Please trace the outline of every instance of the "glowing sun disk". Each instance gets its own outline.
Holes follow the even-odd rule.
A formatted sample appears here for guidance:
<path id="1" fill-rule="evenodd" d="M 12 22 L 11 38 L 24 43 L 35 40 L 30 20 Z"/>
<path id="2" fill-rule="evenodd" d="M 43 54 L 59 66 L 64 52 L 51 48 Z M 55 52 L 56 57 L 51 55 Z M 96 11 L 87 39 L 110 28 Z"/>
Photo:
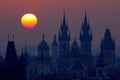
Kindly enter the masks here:
<path id="1" fill-rule="evenodd" d="M 21 19 L 21 21 L 22 25 L 26 28 L 33 28 L 37 25 L 38 21 L 37 17 L 33 14 L 32 13 L 28 13 L 24 15 L 23 15 Z"/>

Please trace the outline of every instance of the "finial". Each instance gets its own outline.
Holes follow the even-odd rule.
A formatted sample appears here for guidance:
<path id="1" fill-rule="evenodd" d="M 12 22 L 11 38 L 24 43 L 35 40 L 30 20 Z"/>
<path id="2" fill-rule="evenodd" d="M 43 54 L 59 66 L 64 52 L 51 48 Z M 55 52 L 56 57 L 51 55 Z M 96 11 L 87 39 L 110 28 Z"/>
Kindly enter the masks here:
<path id="1" fill-rule="evenodd" d="M 87 16 L 86 9 L 85 10 L 85 18 L 87 21 Z"/>
<path id="2" fill-rule="evenodd" d="M 56 39 L 56 34 L 54 34 L 54 42 Z"/>
<path id="3" fill-rule="evenodd" d="M 43 33 L 43 41 L 45 36 Z"/>
<path id="4" fill-rule="evenodd" d="M 106 29 L 109 30 L 110 28 L 108 25 Z"/>
<path id="5" fill-rule="evenodd" d="M 63 10 L 65 16 L 65 4 L 64 6 L 64 9 Z"/>
<path id="6" fill-rule="evenodd" d="M 63 13 L 64 11 L 63 19 L 63 23 L 62 24 L 66 25 L 66 17 L 65 10 L 65 6 L 63 10 L 64 10 Z"/>

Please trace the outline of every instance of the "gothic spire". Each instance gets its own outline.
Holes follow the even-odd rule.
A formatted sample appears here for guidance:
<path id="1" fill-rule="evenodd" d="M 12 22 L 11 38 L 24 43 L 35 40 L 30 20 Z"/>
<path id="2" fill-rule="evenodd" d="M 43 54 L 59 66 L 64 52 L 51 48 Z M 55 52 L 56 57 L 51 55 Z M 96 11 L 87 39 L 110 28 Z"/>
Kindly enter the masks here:
<path id="1" fill-rule="evenodd" d="M 105 31 L 103 40 L 101 42 L 101 48 L 109 46 L 109 48 L 112 47 L 110 48 L 115 48 L 115 41 L 112 39 L 110 29 L 106 29 Z"/>
<path id="2" fill-rule="evenodd" d="M 82 30 L 85 31 L 89 31 L 90 30 L 90 26 L 88 21 L 87 18 L 87 14 L 85 10 L 84 22 L 82 24 Z"/>
<path id="3" fill-rule="evenodd" d="M 67 24 L 66 19 L 65 13 L 65 9 L 64 7 L 64 12 L 63 21 L 63 25 L 66 25 Z"/>
<path id="4" fill-rule="evenodd" d="M 56 35 L 54 35 L 54 41 L 56 41 Z"/>
<path id="5" fill-rule="evenodd" d="M 87 14 L 85 10 L 84 22 L 84 24 L 87 24 Z"/>
<path id="6" fill-rule="evenodd" d="M 56 38 L 56 35 L 54 35 L 53 39 L 52 46 L 58 45 Z"/>
<path id="7" fill-rule="evenodd" d="M 104 39 L 108 39 L 111 40 L 112 38 L 111 39 L 111 34 L 110 29 L 106 29 L 104 36 Z"/>
<path id="8" fill-rule="evenodd" d="M 43 33 L 43 40 L 44 42 L 45 35 Z"/>

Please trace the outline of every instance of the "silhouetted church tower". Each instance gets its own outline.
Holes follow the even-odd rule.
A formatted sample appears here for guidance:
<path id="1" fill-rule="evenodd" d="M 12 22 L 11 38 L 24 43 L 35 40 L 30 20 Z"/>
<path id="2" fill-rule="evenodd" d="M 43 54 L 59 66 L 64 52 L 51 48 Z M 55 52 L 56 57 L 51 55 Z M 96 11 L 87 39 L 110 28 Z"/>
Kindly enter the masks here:
<path id="1" fill-rule="evenodd" d="M 58 36 L 59 43 L 60 53 L 59 51 L 60 55 L 60 56 L 65 55 L 67 55 L 69 53 L 69 49 L 70 37 L 70 32 L 68 32 L 68 25 L 66 21 L 65 13 L 64 12 L 63 22 L 61 24 L 61 30 L 59 32 L 59 38 Z"/>
<path id="2" fill-rule="evenodd" d="M 70 47 L 69 49 L 70 43 L 70 31 L 68 31 L 68 25 L 66 21 L 65 13 L 64 11 L 63 22 L 61 24 L 61 29 L 60 29 L 58 38 L 59 42 L 59 64 L 60 66 L 58 67 L 61 67 L 62 70 L 59 71 L 64 72 L 66 72 L 63 70 L 67 70 L 69 62 L 69 55 Z M 57 68 L 59 69 L 61 68 Z M 67 65 L 66 66 L 66 64 L 67 64 Z"/>
<path id="3" fill-rule="evenodd" d="M 38 46 L 38 58 L 37 71 L 36 69 L 37 72 L 36 73 L 40 75 L 43 75 L 50 74 L 51 71 L 49 70 L 51 69 L 50 64 L 51 60 L 50 55 L 50 50 L 49 52 L 50 49 L 48 44 L 45 40 L 44 37 L 44 33 L 43 35 L 43 39 Z"/>
<path id="4" fill-rule="evenodd" d="M 54 72 L 52 73 L 56 73 L 57 71 L 57 63 L 59 56 L 58 48 L 59 50 L 58 45 L 58 43 L 56 39 L 56 35 L 55 34 L 53 39 L 52 46 L 52 51 L 51 49 L 52 53 L 51 56 L 52 54 L 52 68 Z"/>
<path id="5" fill-rule="evenodd" d="M 115 61 L 115 41 L 112 39 L 111 34 L 109 29 L 106 29 L 103 40 L 102 39 L 100 47 L 101 51 L 100 55 L 102 55 L 102 58 L 105 65 L 114 65 Z"/>
<path id="6" fill-rule="evenodd" d="M 10 65 L 15 64 L 16 64 L 18 60 L 17 57 L 17 55 L 14 42 L 14 34 L 13 36 L 13 40 L 9 40 L 9 34 L 8 36 L 8 42 L 6 51 L 5 62 L 7 64 L 12 64 Z"/>
<path id="7" fill-rule="evenodd" d="M 17 54 L 14 42 L 14 34 L 12 39 L 11 41 L 8 34 L 8 42 L 6 51 L 5 62 L 4 70 L 3 75 L 5 75 L 4 79 L 2 80 L 26 80 L 26 65 L 25 61 L 22 57 L 19 59 L 17 58 Z"/>
<path id="8" fill-rule="evenodd" d="M 89 57 L 90 59 L 92 55 L 91 51 L 92 53 L 92 31 L 90 29 L 90 25 L 87 19 L 87 16 L 85 11 L 84 23 L 83 21 L 82 26 L 82 30 L 80 31 L 80 35 L 79 39 L 81 44 L 81 52 L 83 55 L 84 60 L 83 63 L 90 64 L 91 64 L 90 61 Z"/>
<path id="9" fill-rule="evenodd" d="M 57 60 L 59 56 L 58 51 L 58 43 L 56 39 L 56 35 L 55 34 L 53 39 L 52 46 L 52 57 L 53 61 L 56 61 Z"/>

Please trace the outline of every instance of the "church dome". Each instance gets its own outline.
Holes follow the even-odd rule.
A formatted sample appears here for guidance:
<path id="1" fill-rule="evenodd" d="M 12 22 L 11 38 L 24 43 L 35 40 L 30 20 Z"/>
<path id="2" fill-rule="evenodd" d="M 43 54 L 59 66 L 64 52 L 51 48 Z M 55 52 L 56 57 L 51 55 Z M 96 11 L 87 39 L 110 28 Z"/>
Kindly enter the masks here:
<path id="1" fill-rule="evenodd" d="M 49 45 L 47 43 L 44 39 L 44 34 L 43 36 L 43 40 L 42 41 L 38 46 L 38 50 L 49 50 Z"/>

